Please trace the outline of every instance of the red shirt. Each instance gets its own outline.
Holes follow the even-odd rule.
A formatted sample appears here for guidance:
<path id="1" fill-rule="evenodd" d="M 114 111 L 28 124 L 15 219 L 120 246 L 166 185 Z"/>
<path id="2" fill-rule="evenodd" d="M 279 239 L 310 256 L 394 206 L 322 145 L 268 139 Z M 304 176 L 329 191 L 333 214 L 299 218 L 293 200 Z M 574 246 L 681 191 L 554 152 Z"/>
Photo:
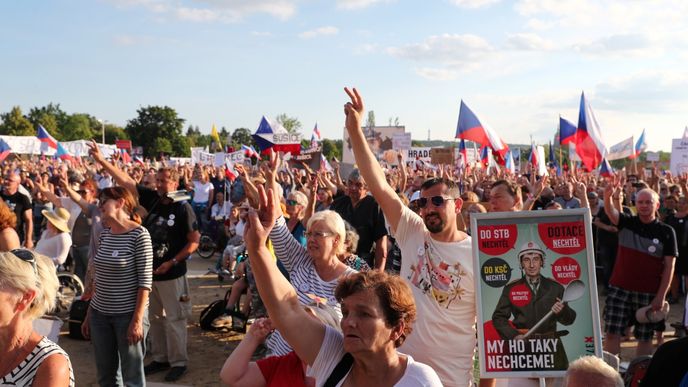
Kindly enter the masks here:
<path id="1" fill-rule="evenodd" d="M 256 362 L 266 381 L 266 386 L 271 387 L 301 387 L 306 386 L 302 360 L 293 351 L 283 356 L 273 356 L 262 359 Z"/>

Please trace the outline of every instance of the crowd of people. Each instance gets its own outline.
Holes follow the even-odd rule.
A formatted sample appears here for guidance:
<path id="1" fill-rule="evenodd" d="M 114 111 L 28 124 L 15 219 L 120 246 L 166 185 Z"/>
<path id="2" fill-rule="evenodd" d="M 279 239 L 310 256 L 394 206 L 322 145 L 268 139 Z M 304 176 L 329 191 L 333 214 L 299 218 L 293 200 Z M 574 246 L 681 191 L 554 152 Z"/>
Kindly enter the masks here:
<path id="1" fill-rule="evenodd" d="M 667 321 L 654 317 L 685 296 L 688 271 L 688 227 L 688 176 L 624 171 L 609 179 L 577 170 L 538 176 L 527 169 L 519 176 L 499 170 L 446 166 L 380 162 L 369 147 L 361 127 L 364 103 L 358 91 L 346 89 L 345 120 L 357 168 L 343 179 L 337 162 L 329 172 L 291 164 L 275 151 L 265 159 L 235 166 L 236 180 L 230 180 L 225 167 L 157 162 L 127 163 L 104 157 L 93 141 L 88 159 L 68 162 L 42 158 L 14 159 L 3 163 L 0 224 L 0 382 L 40 385 L 49 377 L 55 386 L 75 384 L 67 353 L 31 329 L 31 321 L 49 310 L 55 298 L 57 270 L 70 269 L 87 284 L 83 299 L 91 300 L 81 331 L 93 341 L 99 385 L 145 385 L 145 376 L 165 371 L 165 381 L 178 381 L 188 372 L 187 326 L 192 304 L 186 262 L 198 247 L 201 232 L 212 235 L 220 249 L 214 270 L 219 279 L 233 281 L 224 312 L 212 324 L 247 334 L 226 360 L 218 377 L 231 386 L 324 385 L 470 386 L 474 381 L 477 305 L 470 225 L 474 213 L 555 210 L 587 207 L 591 213 L 595 259 L 599 286 L 605 297 L 603 323 L 605 351 L 618 356 L 622 342 L 633 334 L 638 341 L 637 356 L 654 353 L 653 337 L 661 346 Z M 546 310 L 558 316 L 552 323 L 572 324 L 577 315 L 561 300 L 562 286 L 540 275 L 546 253 L 532 242 L 517 254 L 525 276 L 508 286 L 529 286 L 532 292 L 551 290 Z M 567 359 L 563 353 L 561 370 L 568 368 L 567 385 L 620 385 L 620 373 L 597 358 Z M 519 339 L 519 325 L 538 318 L 510 305 L 506 294 L 492 320 L 510 339 Z M 650 372 L 643 385 L 668 385 L 669 372 Z M 672 373 L 672 380 L 686 376 L 686 365 L 664 356 L 681 371 Z M 441 283 L 432 275 L 434 267 L 452 267 Z M 636 310 L 649 306 L 647 318 L 637 319 Z M 24 370 L 28 358 L 42 358 L 29 370 Z M 494 385 L 496 380 L 482 379 L 480 386 Z M 676 327 L 685 332 L 686 317 Z"/>

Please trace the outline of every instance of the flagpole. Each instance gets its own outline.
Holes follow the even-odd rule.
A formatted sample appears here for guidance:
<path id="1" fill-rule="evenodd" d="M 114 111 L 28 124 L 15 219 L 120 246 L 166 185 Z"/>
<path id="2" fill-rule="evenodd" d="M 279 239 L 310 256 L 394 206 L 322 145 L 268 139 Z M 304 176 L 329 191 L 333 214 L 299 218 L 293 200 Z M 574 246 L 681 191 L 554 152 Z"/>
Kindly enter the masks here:
<path id="1" fill-rule="evenodd" d="M 563 168 L 562 149 L 561 144 L 562 139 L 561 138 L 561 124 L 560 126 L 561 120 L 561 114 L 558 126 L 559 140 L 559 164 L 560 168 Z"/>

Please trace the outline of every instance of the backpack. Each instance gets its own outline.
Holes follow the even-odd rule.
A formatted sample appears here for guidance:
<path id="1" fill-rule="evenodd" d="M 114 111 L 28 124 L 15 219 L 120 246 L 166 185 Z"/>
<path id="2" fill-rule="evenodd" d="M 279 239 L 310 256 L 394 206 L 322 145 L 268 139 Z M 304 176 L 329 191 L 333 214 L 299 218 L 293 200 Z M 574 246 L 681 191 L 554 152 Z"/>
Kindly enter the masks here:
<path id="1" fill-rule="evenodd" d="M 638 387 L 642 385 L 642 380 L 647 372 L 650 363 L 652 358 L 651 356 L 641 356 L 632 360 L 628 366 L 627 370 L 624 374 L 624 385 L 627 387 Z"/>
<path id="2" fill-rule="evenodd" d="M 225 295 L 224 299 L 216 300 L 212 302 L 201 311 L 199 319 L 200 326 L 202 330 L 212 331 L 219 330 L 212 326 L 212 322 L 217 318 L 221 316 L 225 313 L 227 300 L 229 297 L 231 290 L 228 290 Z"/>

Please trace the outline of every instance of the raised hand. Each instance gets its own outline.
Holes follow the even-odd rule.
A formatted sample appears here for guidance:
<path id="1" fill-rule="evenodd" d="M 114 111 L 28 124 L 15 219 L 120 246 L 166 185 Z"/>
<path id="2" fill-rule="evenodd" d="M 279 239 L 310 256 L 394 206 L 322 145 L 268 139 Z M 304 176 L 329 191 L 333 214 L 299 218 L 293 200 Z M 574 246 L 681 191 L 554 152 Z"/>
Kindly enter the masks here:
<path id="1" fill-rule="evenodd" d="M 86 143 L 86 144 L 89 149 L 88 153 L 95 161 L 99 162 L 103 160 L 104 159 L 102 154 L 95 140 L 91 140 L 91 141 Z"/>
<path id="2" fill-rule="evenodd" d="M 244 239 L 246 246 L 249 251 L 256 251 L 265 245 L 272 227 L 272 225 L 266 228 L 264 221 L 259 218 L 259 212 L 254 209 L 249 209 L 248 220 L 245 228 Z M 251 259 L 255 258 L 252 254 Z M 264 196 L 264 191 L 261 192 Z M 272 199 L 268 200 L 272 202 Z"/>
<path id="3" fill-rule="evenodd" d="M 350 89 L 345 87 L 345 91 L 350 98 L 352 102 L 347 102 L 344 106 L 344 110 L 346 117 L 346 127 L 348 131 L 356 131 L 360 130 L 363 115 L 364 111 L 364 105 L 363 100 L 356 88 Z"/>
<path id="4" fill-rule="evenodd" d="M 244 167 L 244 165 L 238 163 L 234 165 L 234 169 L 236 170 L 240 177 L 246 177 L 246 171 Z"/>
<path id="5" fill-rule="evenodd" d="M 271 320 L 268 318 L 260 318 L 256 319 L 254 323 L 250 325 L 249 329 L 247 334 L 252 336 L 252 337 L 262 343 L 268 335 L 274 330 Z"/>

